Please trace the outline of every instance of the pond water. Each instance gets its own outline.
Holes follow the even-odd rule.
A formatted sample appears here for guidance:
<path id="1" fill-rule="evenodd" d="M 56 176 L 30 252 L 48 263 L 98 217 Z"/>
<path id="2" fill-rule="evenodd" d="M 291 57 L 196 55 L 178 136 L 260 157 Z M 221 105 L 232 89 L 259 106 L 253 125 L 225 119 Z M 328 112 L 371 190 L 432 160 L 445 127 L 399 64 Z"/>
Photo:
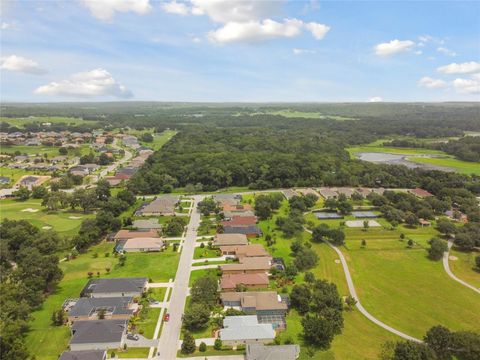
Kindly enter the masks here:
<path id="1" fill-rule="evenodd" d="M 408 155 L 397 154 L 376 152 L 364 152 L 360 153 L 356 153 L 355 156 L 361 160 L 362 160 L 374 163 L 396 165 L 403 165 L 409 168 L 421 168 L 429 170 L 434 170 L 447 171 L 451 172 L 453 169 L 446 167 L 429 164 L 416 163 L 407 159 Z M 430 155 L 420 155 L 416 157 L 434 157 L 436 156 Z"/>

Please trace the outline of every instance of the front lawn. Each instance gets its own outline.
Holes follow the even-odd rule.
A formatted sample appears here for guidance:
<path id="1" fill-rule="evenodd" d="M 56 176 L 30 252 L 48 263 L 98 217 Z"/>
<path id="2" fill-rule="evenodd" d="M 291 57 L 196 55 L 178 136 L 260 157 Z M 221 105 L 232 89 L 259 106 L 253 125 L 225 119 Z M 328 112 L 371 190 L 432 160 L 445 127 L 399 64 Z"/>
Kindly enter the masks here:
<path id="1" fill-rule="evenodd" d="M 211 258 L 213 258 L 221 256 L 220 250 L 218 249 L 209 249 L 208 246 L 203 247 L 205 248 L 197 247 L 195 248 L 194 253 L 194 259 Z M 206 242 L 205 245 L 207 245 Z"/>

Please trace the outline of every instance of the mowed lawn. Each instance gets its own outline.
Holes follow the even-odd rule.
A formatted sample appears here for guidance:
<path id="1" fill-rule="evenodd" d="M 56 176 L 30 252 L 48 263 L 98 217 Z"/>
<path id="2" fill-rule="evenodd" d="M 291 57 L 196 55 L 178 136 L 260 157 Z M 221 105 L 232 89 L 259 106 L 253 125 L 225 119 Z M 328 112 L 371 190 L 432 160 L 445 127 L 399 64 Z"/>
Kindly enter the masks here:
<path id="1" fill-rule="evenodd" d="M 330 349 L 326 351 L 317 351 L 312 358 L 307 355 L 305 346 L 301 337 L 302 330 L 301 317 L 295 310 L 290 310 L 287 319 L 287 330 L 279 335 L 282 343 L 290 339 L 301 345 L 302 349 L 300 359 L 316 359 L 320 360 L 327 359 L 377 359 L 382 345 L 385 341 L 398 339 L 395 335 L 389 333 L 371 322 L 356 310 L 349 312 L 344 312 L 345 325 L 342 334 L 335 337 Z M 318 244 L 312 243 L 312 247 L 317 253 L 320 259 L 316 267 L 310 271 L 319 279 L 325 279 L 335 283 L 341 296 L 348 296 L 348 291 L 346 281 L 341 264 L 337 263 L 338 258 L 335 252 L 325 244 Z M 295 239 L 301 239 L 308 242 L 312 236 L 308 233 L 303 232 L 291 239 L 285 238 L 280 231 L 275 230 L 275 219 L 279 216 L 285 216 L 288 210 L 288 202 L 284 200 L 280 209 L 271 220 L 260 221 L 259 225 L 265 234 L 270 233 L 276 242 L 272 247 L 267 247 L 264 237 L 250 240 L 254 243 L 261 243 L 276 257 L 282 257 L 287 264 L 293 261 L 291 254 L 290 246 Z M 302 283 L 304 274 L 300 273 L 295 280 L 297 284 Z M 245 197 L 244 201 L 248 202 L 251 197 Z M 286 286 L 291 290 L 292 285 Z"/>
<path id="2" fill-rule="evenodd" d="M 85 125 L 83 124 L 90 125 L 88 124 L 94 125 L 98 123 L 97 121 L 85 120 L 81 118 L 65 117 L 56 117 L 58 116 L 51 117 L 47 116 L 43 117 L 42 115 L 37 117 L 20 118 L 0 117 L 0 121 L 8 123 L 13 126 L 17 126 L 22 127 L 26 124 L 35 123 L 63 123 L 74 126 L 75 125 Z"/>
<path id="3" fill-rule="evenodd" d="M 73 236 L 77 233 L 83 220 L 95 216 L 92 214 L 84 214 L 81 210 L 71 211 L 64 211 L 64 210 L 53 212 L 46 211 L 44 207 L 41 206 L 41 199 L 30 199 L 26 201 L 21 201 L 7 199 L 3 200 L 0 200 L 0 219 L 8 218 L 10 220 L 27 220 L 34 225 L 41 229 L 44 227 L 50 227 L 63 235 Z M 25 210 L 39 210 L 35 212 Z"/>
<path id="4" fill-rule="evenodd" d="M 352 277 L 362 304 L 371 314 L 387 324 L 410 335 L 421 338 L 430 327 L 440 324 L 454 330 L 480 330 L 480 302 L 477 294 L 449 278 L 445 272 L 441 261 L 432 261 L 428 259 L 425 249 L 417 247 L 407 250 L 405 243 L 395 238 L 390 240 L 382 239 L 376 240 L 367 236 L 367 246 L 363 250 L 358 240 L 347 240 L 347 248 L 342 249 L 347 259 Z"/>
<path id="5" fill-rule="evenodd" d="M 441 151 L 421 148 L 415 148 L 385 147 L 380 145 L 378 141 L 368 145 L 347 148 L 346 150 L 353 156 L 358 153 L 367 152 L 390 153 L 390 154 L 409 155 L 407 159 L 413 162 L 424 164 L 428 164 L 452 168 L 457 172 L 465 174 L 473 174 L 480 175 L 480 163 L 463 161 L 456 158 Z M 420 155 L 434 155 L 439 157 L 420 157 Z"/>
<path id="6" fill-rule="evenodd" d="M 87 253 L 81 255 L 76 259 L 61 263 L 61 267 L 64 272 L 64 276 L 57 288 L 56 292 L 48 296 L 41 309 L 32 314 L 34 319 L 30 324 L 31 328 L 27 337 L 27 343 L 31 352 L 36 354 L 37 360 L 56 360 L 61 352 L 66 349 L 70 336 L 69 328 L 65 326 L 57 327 L 51 325 L 51 315 L 54 310 L 59 310 L 66 299 L 79 297 L 80 292 L 88 281 L 88 272 L 92 272 L 95 279 L 99 271 L 101 277 L 148 277 L 157 282 L 165 282 L 175 277 L 180 254 L 169 250 L 161 253 L 135 253 L 127 254 L 127 259 L 124 267 L 118 266 L 118 258 L 114 257 L 112 253 L 114 244 L 105 242 L 91 248 Z M 107 273 L 106 268 L 110 268 L 110 273 Z M 104 255 L 108 253 L 108 258 Z"/>
<path id="7" fill-rule="evenodd" d="M 475 260 L 476 256 L 480 256 L 480 252 L 467 252 L 459 251 L 455 249 L 451 249 L 450 255 L 458 258 L 454 260 L 450 259 L 449 264 L 451 270 L 457 277 L 475 287 L 480 288 L 480 269 L 476 268 Z"/>

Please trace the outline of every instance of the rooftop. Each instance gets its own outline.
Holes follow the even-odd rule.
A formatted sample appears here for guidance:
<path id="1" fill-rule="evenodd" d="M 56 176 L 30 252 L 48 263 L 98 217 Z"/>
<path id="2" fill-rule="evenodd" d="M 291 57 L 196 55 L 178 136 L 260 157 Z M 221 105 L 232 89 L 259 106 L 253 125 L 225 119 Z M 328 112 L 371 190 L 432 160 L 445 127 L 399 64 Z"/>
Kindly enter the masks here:
<path id="1" fill-rule="evenodd" d="M 127 320 L 121 320 L 118 319 L 114 320 L 76 321 L 72 326 L 72 337 L 70 343 L 75 344 L 104 343 L 121 342 L 123 336 L 127 328 Z"/>
<path id="2" fill-rule="evenodd" d="M 75 305 L 71 309 L 68 313 L 68 316 L 89 316 L 93 315 L 99 311 L 104 309 L 112 315 L 131 315 L 134 311 L 128 308 L 133 299 L 132 297 L 106 297 L 104 298 L 82 298 L 78 299 Z"/>
<path id="3" fill-rule="evenodd" d="M 298 358 L 300 353 L 300 347 L 297 345 L 280 345 L 268 346 L 260 344 L 247 344 L 246 353 L 246 360 L 294 360 Z"/>
<path id="4" fill-rule="evenodd" d="M 216 246 L 237 245 L 244 245 L 248 244 L 248 240 L 245 234 L 240 234 L 236 233 L 234 234 L 216 234 L 214 239 L 214 243 Z"/>
<path id="5" fill-rule="evenodd" d="M 261 286 L 262 285 L 268 286 L 269 282 L 268 274 L 264 273 L 256 273 L 252 274 L 224 274 L 221 279 L 220 283 L 221 289 L 233 289 L 240 284 L 256 286 L 255 285 Z M 223 301 L 223 295 L 222 298 Z"/>
<path id="6" fill-rule="evenodd" d="M 240 341 L 245 340 L 266 340 L 275 338 L 275 333 L 272 324 L 259 324 L 256 315 L 251 315 L 249 316 L 226 316 L 223 322 L 224 328 L 220 330 L 220 336 L 221 340 L 226 341 L 231 340 L 235 341 L 236 340 Z"/>
<path id="7" fill-rule="evenodd" d="M 87 296 L 90 294 L 104 293 L 135 292 L 142 293 L 145 286 L 149 279 L 145 278 L 126 278 L 96 279 L 91 279 L 87 284 L 82 291 L 82 296 Z"/>
<path id="8" fill-rule="evenodd" d="M 245 307 L 255 308 L 257 310 L 276 310 L 278 309 L 285 310 L 289 309 L 287 305 L 276 292 L 268 291 L 261 292 L 225 292 L 220 295 L 222 302 L 240 302 L 242 308 Z"/>
<path id="9" fill-rule="evenodd" d="M 60 360 L 102 360 L 106 359 L 106 351 L 104 350 L 82 350 L 80 351 L 64 351 L 61 355 L 59 359 Z"/>

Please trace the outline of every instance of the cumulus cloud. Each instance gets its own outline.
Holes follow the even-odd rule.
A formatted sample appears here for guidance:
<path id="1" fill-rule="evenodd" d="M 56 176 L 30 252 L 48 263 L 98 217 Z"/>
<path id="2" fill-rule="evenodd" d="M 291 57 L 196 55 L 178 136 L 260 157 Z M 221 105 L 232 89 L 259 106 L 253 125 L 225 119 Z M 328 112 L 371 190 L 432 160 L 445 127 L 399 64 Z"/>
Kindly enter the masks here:
<path id="1" fill-rule="evenodd" d="M 310 54 L 314 54 L 317 53 L 313 50 L 306 49 L 294 48 L 292 51 L 294 55 Z"/>
<path id="2" fill-rule="evenodd" d="M 35 94 L 64 96 L 71 97 L 80 97 L 85 98 L 99 96 L 109 96 L 121 98 L 128 98 L 134 95 L 124 86 L 116 81 L 108 71 L 99 68 L 90 71 L 74 74 L 70 78 L 38 87 L 34 92 Z"/>
<path id="3" fill-rule="evenodd" d="M 438 47 L 436 51 L 445 55 L 454 57 L 457 56 L 456 52 L 453 51 L 447 48 L 443 47 Z"/>
<path id="4" fill-rule="evenodd" d="M 374 103 L 379 102 L 383 102 L 383 98 L 378 96 L 374 96 L 376 97 L 372 97 L 368 99 L 368 102 Z"/>
<path id="5" fill-rule="evenodd" d="M 19 56 L 15 55 L 11 55 L 4 57 L 0 58 L 0 68 L 6 70 L 25 73 L 39 75 L 46 73 L 47 71 L 39 66 L 39 65 L 36 61 Z"/>
<path id="6" fill-rule="evenodd" d="M 324 37 L 330 29 L 330 27 L 326 25 L 318 23 L 312 22 L 305 24 L 305 26 L 312 34 L 317 40 L 320 40 L 324 38 Z"/>
<path id="7" fill-rule="evenodd" d="M 480 77 L 478 73 L 471 78 L 472 79 L 458 78 L 453 81 L 453 85 L 456 91 L 463 94 L 480 94 Z"/>
<path id="8" fill-rule="evenodd" d="M 81 0 L 85 7 L 87 7 L 93 16 L 103 21 L 111 21 L 113 18 L 116 12 L 133 12 L 138 14 L 143 15 L 150 11 L 152 7 L 149 0 Z"/>
<path id="9" fill-rule="evenodd" d="M 437 68 L 438 71 L 445 74 L 467 74 L 480 72 L 480 62 L 470 61 L 472 62 L 458 63 L 452 63 L 448 65 L 442 66 Z"/>
<path id="10" fill-rule="evenodd" d="M 386 43 L 380 43 L 374 47 L 375 54 L 379 56 L 388 56 L 396 54 L 403 52 L 410 51 L 415 44 L 412 40 L 400 40 L 396 39 Z"/>
<path id="11" fill-rule="evenodd" d="M 279 20 L 273 20 L 272 17 L 281 14 L 285 1 L 271 0 L 260 1 L 254 0 L 190 0 L 190 2 L 179 2 L 174 0 L 162 4 L 162 8 L 165 12 L 183 15 L 187 14 L 208 16 L 214 22 L 222 25 L 208 33 L 208 39 L 213 43 L 254 42 L 259 42 L 277 38 L 290 38 L 300 35 L 305 29 L 311 32 L 316 39 L 321 40 L 331 28 L 326 25 L 314 22 L 307 23 L 295 18 Z"/>
<path id="12" fill-rule="evenodd" d="M 185 3 L 179 2 L 175 1 L 162 3 L 161 7 L 165 12 L 175 14 L 181 15 L 185 15 L 189 14 L 191 10 Z"/>
<path id="13" fill-rule="evenodd" d="M 253 0 L 191 0 L 192 6 L 192 13 L 195 15 L 206 15 L 213 21 L 218 23 L 258 21 L 281 13 L 284 1 L 268 0 L 263 1 Z"/>
<path id="14" fill-rule="evenodd" d="M 434 79 L 430 77 L 422 77 L 418 82 L 418 86 L 433 89 L 446 87 L 447 83 L 444 81 L 440 79 Z"/>

